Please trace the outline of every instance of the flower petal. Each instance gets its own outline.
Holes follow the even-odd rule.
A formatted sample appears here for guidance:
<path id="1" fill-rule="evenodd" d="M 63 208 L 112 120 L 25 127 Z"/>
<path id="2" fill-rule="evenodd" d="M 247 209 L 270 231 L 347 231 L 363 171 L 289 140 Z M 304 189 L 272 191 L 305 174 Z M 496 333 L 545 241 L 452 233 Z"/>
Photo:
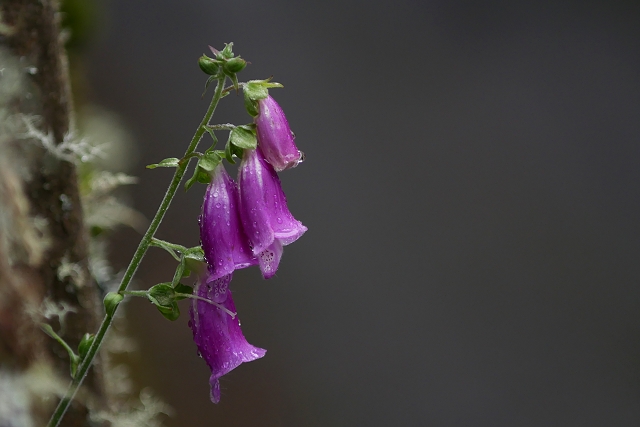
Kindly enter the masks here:
<path id="1" fill-rule="evenodd" d="M 212 270 L 211 280 L 216 279 L 232 272 L 236 269 L 247 267 L 259 263 L 250 250 L 249 241 L 242 228 L 238 210 L 238 193 L 236 184 L 229 176 L 223 166 L 219 165 L 214 171 L 211 182 L 207 189 L 202 207 L 202 213 L 200 217 L 200 233 L 202 245 L 206 258 Z"/>
<path id="2" fill-rule="evenodd" d="M 232 370 L 244 362 L 249 362 L 265 356 L 266 350 L 253 346 L 247 342 L 241 331 L 238 316 L 234 318 L 217 306 L 202 300 L 193 300 L 190 310 L 191 319 L 189 323 L 194 335 L 194 339 L 200 355 L 204 359 L 211 370 L 210 382 L 212 402 L 216 403 L 220 402 L 220 393 L 219 378 Z M 219 304 L 231 312 L 236 311 L 229 288 L 231 274 L 212 280 L 210 275 L 201 275 L 201 277 L 196 285 L 195 294 L 200 297 Z"/>
<path id="3" fill-rule="evenodd" d="M 307 228 L 294 218 L 288 208 L 285 194 L 282 190 L 279 178 L 273 167 L 264 160 L 261 150 L 245 150 L 239 172 L 240 216 L 252 246 L 253 254 L 258 257 L 261 269 L 265 278 L 272 277 L 277 269 L 282 252 L 282 246 L 292 243 L 306 232 Z"/>
<path id="4" fill-rule="evenodd" d="M 268 170 L 264 166 L 265 162 L 258 154 L 258 150 L 245 150 L 238 173 L 240 209 L 240 216 L 248 238 L 251 243 L 253 254 L 256 255 L 268 248 L 273 242 L 275 238 L 271 225 L 270 216 L 265 199 L 265 193 L 273 184 Z"/>
<path id="5" fill-rule="evenodd" d="M 259 265 L 264 278 L 268 279 L 274 276 L 278 268 L 279 263 L 283 252 L 283 247 L 280 241 L 276 239 L 268 248 L 263 251 L 258 255 Z"/>

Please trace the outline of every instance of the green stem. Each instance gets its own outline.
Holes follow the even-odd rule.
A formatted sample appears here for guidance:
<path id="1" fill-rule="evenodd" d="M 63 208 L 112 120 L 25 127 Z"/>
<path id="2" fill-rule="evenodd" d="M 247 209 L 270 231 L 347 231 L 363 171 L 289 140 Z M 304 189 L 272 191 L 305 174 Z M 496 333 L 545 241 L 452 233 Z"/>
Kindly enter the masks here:
<path id="1" fill-rule="evenodd" d="M 124 275 L 118 290 L 119 294 L 125 291 L 150 245 L 155 234 L 178 188 L 187 168 L 187 161 L 177 167 L 170 185 L 147 231 L 144 235 Z M 71 402 L 82 383 L 92 363 L 113 320 L 113 316 L 106 315 L 103 320 L 92 344 L 81 364 L 65 395 L 61 400 L 48 423 L 48 427 L 57 427 L 60 423 Z M 217 86 L 213 98 L 203 119 L 193 137 L 185 153 L 184 157 L 190 156 L 195 150 L 203 135 L 221 97 L 226 77 L 222 76 L 218 78 Z"/>
<path id="2" fill-rule="evenodd" d="M 186 252 L 188 248 L 184 246 L 168 242 L 154 237 L 151 241 L 151 245 L 163 248 L 166 247 L 182 253 Z"/>
<path id="3" fill-rule="evenodd" d="M 127 290 L 120 292 L 124 295 L 134 296 L 148 298 L 149 291 L 125 291 Z"/>

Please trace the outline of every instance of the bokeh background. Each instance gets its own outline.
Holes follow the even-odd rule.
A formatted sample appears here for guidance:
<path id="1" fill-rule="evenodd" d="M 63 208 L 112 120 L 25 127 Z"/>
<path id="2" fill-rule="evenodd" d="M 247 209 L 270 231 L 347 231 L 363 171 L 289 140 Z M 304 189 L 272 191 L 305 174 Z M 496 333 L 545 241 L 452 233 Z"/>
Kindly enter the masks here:
<path id="1" fill-rule="evenodd" d="M 299 168 L 281 173 L 291 212 L 310 229 L 303 238 L 286 249 L 277 277 L 264 282 L 256 269 L 237 272 L 231 286 L 247 340 L 269 351 L 264 359 L 241 366 L 222 379 L 222 403 L 209 403 L 208 367 L 197 355 L 187 323 L 187 302 L 180 320 L 168 323 L 150 304 L 138 299 L 128 305 L 129 332 L 139 343 L 131 362 L 138 386 L 150 386 L 176 411 L 167 426 L 640 426 L 640 5 L 636 2 L 606 1 L 562 2 L 351 0 L 308 2 L 285 0 L 153 1 L 104 0 L 96 3 L 96 30 L 83 53 L 87 100 L 117 114 L 137 143 L 128 160 L 140 183 L 130 190 L 134 207 L 152 218 L 173 171 L 144 169 L 144 165 L 182 154 L 209 102 L 201 97 L 205 79 L 195 62 L 210 44 L 219 48 L 233 40 L 235 51 L 252 63 L 240 75 L 242 81 L 272 76 L 286 88 L 271 91 L 284 109 L 307 159 Z M 176 199 L 157 237 L 190 246 L 198 244 L 197 223 L 204 187 L 199 185 Z M 171 279 L 175 262 L 160 250 L 151 250 L 138 273 L 136 286 L 143 288 Z M 141 235 L 125 229 L 115 236 L 110 255 L 116 268 L 124 268 Z M 224 98 L 213 122 L 248 123 L 241 96 Z"/>

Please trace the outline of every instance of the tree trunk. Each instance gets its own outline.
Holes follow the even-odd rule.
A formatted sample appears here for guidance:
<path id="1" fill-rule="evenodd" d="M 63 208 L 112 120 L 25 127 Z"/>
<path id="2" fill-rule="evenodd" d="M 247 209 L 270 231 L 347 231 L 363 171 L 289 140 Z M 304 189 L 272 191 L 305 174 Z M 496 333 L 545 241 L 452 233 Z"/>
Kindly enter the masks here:
<path id="1" fill-rule="evenodd" d="M 88 239 L 79 192 L 76 166 L 45 146 L 43 140 L 49 134 L 54 147 L 69 139 L 69 131 L 73 129 L 73 114 L 66 57 L 60 34 L 58 3 L 54 0 L 0 0 L 0 202 L 0 403 L 0 426 L 35 426 L 44 425 L 70 381 L 69 358 L 64 348 L 40 329 L 40 322 L 49 323 L 74 350 L 85 332 L 95 332 L 103 313 L 99 292 L 89 273 L 87 254 Z M 87 426 L 89 410 L 102 409 L 104 396 L 101 378 L 95 366 L 85 382 L 84 391 L 68 411 L 62 426 Z M 25 138 L 25 121 L 33 122 L 42 135 Z M 60 319 L 50 314 L 56 309 L 69 312 Z"/>

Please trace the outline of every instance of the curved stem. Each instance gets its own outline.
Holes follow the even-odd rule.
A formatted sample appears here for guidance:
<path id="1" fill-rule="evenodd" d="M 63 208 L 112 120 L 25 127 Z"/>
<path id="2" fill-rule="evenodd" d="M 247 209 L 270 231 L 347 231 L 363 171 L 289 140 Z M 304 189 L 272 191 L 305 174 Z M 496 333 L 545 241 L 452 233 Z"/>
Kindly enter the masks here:
<path id="1" fill-rule="evenodd" d="M 187 168 L 187 161 L 177 167 L 168 189 L 148 229 L 144 235 L 122 279 L 118 292 L 125 291 L 150 245 L 154 235 L 158 228 L 178 188 Z M 83 381 L 92 363 L 113 320 L 113 316 L 106 315 L 86 356 L 83 360 L 65 395 L 61 400 L 48 423 L 48 427 L 57 427 L 60 423 L 71 402 Z M 226 77 L 218 77 L 218 81 L 214 95 L 207 111 L 192 139 L 183 157 L 190 156 L 195 150 L 204 133 L 209 122 L 221 97 Z"/>

